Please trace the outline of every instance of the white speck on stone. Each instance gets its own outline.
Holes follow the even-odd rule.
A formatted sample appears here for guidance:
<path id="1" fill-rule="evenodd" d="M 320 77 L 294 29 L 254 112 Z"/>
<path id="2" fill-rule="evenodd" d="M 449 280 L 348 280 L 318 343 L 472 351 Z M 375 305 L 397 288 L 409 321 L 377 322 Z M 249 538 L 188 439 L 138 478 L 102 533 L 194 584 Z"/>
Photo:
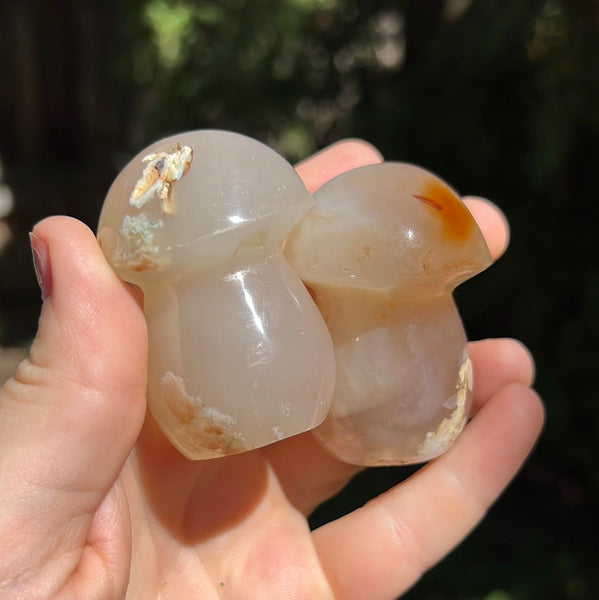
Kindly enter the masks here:
<path id="1" fill-rule="evenodd" d="M 273 434 L 277 437 L 278 440 L 282 440 L 285 436 L 285 435 L 279 426 L 274 426 L 272 429 Z"/>

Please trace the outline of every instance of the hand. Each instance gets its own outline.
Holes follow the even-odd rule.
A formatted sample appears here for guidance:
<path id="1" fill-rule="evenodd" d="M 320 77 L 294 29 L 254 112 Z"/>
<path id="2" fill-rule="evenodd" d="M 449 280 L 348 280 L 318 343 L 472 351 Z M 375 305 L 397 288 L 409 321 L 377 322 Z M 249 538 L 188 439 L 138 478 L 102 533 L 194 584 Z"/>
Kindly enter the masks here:
<path id="1" fill-rule="evenodd" d="M 92 232 L 76 220 L 54 216 L 35 226 L 32 242 L 44 299 L 38 331 L 29 356 L 0 394 L 0 598 L 173 599 L 181 598 L 286 599 L 392 599 L 404 591 L 469 533 L 519 468 L 538 436 L 543 417 L 540 401 L 529 387 L 533 377 L 533 363 L 526 349 L 513 340 L 485 340 L 470 345 L 475 374 L 474 417 L 450 452 L 420 469 L 414 476 L 349 515 L 310 532 L 305 518 L 317 505 L 339 490 L 358 470 L 323 453 L 309 432 L 245 454 L 201 462 L 189 462 L 170 446 L 146 411 L 147 332 L 137 292 L 118 279 L 105 261 Z M 360 141 L 338 143 L 296 167 L 310 190 L 348 168 L 380 161 L 377 151 Z M 467 200 L 482 230 L 495 259 L 507 246 L 508 227 L 498 210 L 485 200 Z"/>

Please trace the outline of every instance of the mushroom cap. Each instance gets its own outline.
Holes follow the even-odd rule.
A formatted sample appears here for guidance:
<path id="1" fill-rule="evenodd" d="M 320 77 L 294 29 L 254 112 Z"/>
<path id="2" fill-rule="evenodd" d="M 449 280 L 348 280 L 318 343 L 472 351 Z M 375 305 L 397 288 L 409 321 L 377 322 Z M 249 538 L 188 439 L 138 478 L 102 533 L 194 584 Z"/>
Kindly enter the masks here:
<path id="1" fill-rule="evenodd" d="M 251 138 L 231 132 L 215 130 L 196 130 L 168 137 L 149 146 L 132 159 L 115 179 L 104 202 L 98 229 L 98 238 L 109 261 L 122 278 L 140 285 L 156 280 L 168 279 L 197 269 L 206 269 L 222 263 L 245 248 L 262 248 L 267 252 L 279 250 L 286 236 L 312 205 L 312 199 L 292 166 L 271 148 Z"/>
<path id="2" fill-rule="evenodd" d="M 486 243 L 474 219 L 455 191 L 439 178 L 422 168 L 404 163 L 388 162 L 361 167 L 345 172 L 327 183 L 314 193 L 315 206 L 294 230 L 286 242 L 284 254 L 307 285 L 325 285 L 391 291 L 399 288 L 414 296 L 446 292 L 490 265 L 491 261 Z"/>

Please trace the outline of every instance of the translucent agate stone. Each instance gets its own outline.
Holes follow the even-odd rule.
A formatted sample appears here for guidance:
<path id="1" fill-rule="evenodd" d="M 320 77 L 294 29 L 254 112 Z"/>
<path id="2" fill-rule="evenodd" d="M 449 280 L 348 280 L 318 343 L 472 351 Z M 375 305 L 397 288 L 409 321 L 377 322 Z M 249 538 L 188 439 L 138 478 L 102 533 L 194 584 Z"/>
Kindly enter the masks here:
<path id="1" fill-rule="evenodd" d="M 348 171 L 321 187 L 314 195 L 315 205 L 287 239 L 284 255 L 310 289 L 331 333 L 336 355 L 336 384 L 332 407 L 324 423 L 315 429 L 315 436 L 330 453 L 343 461 L 363 465 L 407 464 L 426 461 L 441 454 L 453 444 L 466 422 L 471 403 L 472 373 L 463 326 L 452 297 L 452 289 L 491 264 L 488 248 L 471 214 L 452 189 L 434 175 L 416 166 L 398 163 L 384 163 Z"/>
<path id="2" fill-rule="evenodd" d="M 289 233 L 314 204 L 292 166 L 267 146 L 244 136 L 228 132 L 204 130 L 184 133 L 160 141 L 145 149 L 128 164 L 109 189 L 100 218 L 98 237 L 107 259 L 122 279 L 142 287 L 150 345 L 148 403 L 155 419 L 173 445 L 190 459 L 205 459 L 253 449 L 313 428 L 323 421 L 328 411 L 334 386 L 335 364 L 330 336 L 322 318 L 298 276 L 283 257 L 282 244 Z"/>

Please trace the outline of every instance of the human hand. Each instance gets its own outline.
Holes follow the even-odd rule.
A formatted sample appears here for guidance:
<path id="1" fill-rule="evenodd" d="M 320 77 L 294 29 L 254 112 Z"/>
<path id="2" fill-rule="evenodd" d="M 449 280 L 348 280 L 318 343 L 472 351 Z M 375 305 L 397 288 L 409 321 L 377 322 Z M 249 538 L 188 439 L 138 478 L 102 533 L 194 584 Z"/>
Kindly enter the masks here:
<path id="1" fill-rule="evenodd" d="M 473 419 L 450 451 L 420 469 L 414 476 L 350 514 L 310 533 L 305 517 L 320 503 L 338 491 L 358 470 L 331 457 L 306 433 L 251 452 L 197 463 L 185 459 L 169 444 L 146 411 L 147 335 L 138 293 L 118 279 L 104 259 L 92 232 L 74 219 L 56 216 L 36 225 L 32 241 L 44 297 L 38 332 L 29 355 L 0 393 L 0 598 L 40 599 L 186 598 L 281 599 L 392 599 L 407 589 L 474 527 L 519 468 L 539 434 L 544 412 L 532 389 L 533 365 L 527 350 L 513 340 L 486 340 L 469 344 L 475 378 Z M 349 168 L 380 161 L 379 153 L 363 142 L 345 141 L 324 151 L 296 167 L 310 190 Z M 466 200 L 482 230 L 494 258 L 500 257 L 508 242 L 508 227 L 498 210 L 483 199 Z"/>

